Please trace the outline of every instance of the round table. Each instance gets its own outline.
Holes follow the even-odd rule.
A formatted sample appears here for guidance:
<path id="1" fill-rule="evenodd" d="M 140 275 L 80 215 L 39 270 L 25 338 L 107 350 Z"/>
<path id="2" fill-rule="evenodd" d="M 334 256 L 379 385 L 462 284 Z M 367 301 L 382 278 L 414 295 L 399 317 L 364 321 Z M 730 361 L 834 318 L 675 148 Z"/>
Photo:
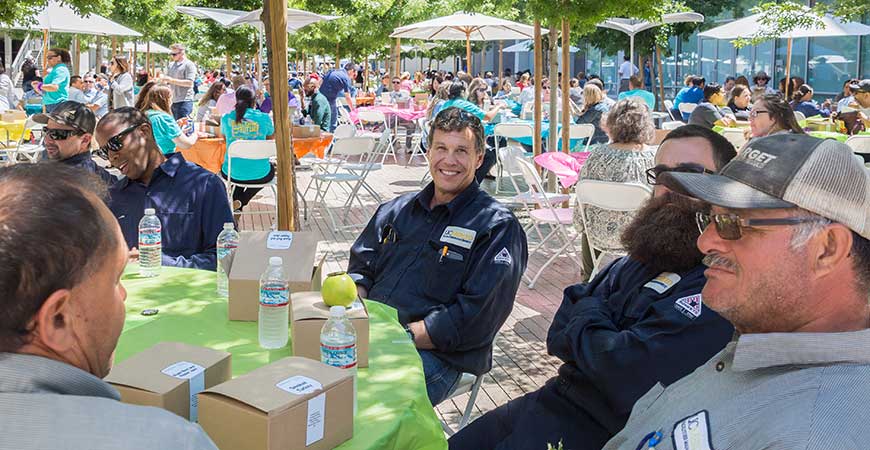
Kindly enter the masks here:
<path id="1" fill-rule="evenodd" d="M 233 376 L 239 376 L 268 363 L 291 355 L 290 347 L 269 351 L 258 347 L 257 322 L 228 321 L 226 301 L 215 296 L 215 272 L 167 267 L 162 267 L 160 277 L 140 279 L 136 265 L 129 265 L 122 279 L 128 294 L 126 302 L 127 319 L 114 356 L 119 362 L 162 341 L 175 341 L 231 352 Z M 420 356 L 398 321 L 395 309 L 377 302 L 366 300 L 370 321 L 369 367 L 358 371 L 358 410 L 355 417 L 353 438 L 336 449 L 446 449 L 447 445 L 440 423 L 428 399 Z M 160 309 L 155 316 L 143 316 L 140 312 L 150 308 Z"/>
<path id="2" fill-rule="evenodd" d="M 199 138 L 191 148 L 180 151 L 186 160 L 195 163 L 208 170 L 215 173 L 219 173 L 224 162 L 226 151 L 226 140 L 222 137 L 217 138 Z M 332 140 L 332 134 L 323 132 L 320 137 L 298 138 L 293 138 L 293 151 L 298 159 L 309 153 L 315 154 L 318 158 L 324 158 L 325 152 Z"/>

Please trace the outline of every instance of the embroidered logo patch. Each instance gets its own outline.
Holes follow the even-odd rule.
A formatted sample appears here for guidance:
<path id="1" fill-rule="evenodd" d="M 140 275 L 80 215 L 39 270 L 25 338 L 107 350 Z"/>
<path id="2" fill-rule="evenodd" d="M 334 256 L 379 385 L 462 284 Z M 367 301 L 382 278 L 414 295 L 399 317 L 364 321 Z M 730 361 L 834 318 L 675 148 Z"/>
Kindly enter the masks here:
<path id="1" fill-rule="evenodd" d="M 695 294 L 695 295 L 684 297 L 675 301 L 675 308 L 682 313 L 691 319 L 694 319 L 700 316 L 702 311 L 702 294 Z"/>
<path id="2" fill-rule="evenodd" d="M 456 245 L 462 248 L 471 249 L 473 243 L 476 236 L 476 231 L 456 226 L 447 226 L 441 236 L 440 241 Z"/>
<path id="3" fill-rule="evenodd" d="M 644 285 L 645 288 L 651 289 L 660 294 L 662 294 L 667 291 L 681 280 L 681 278 L 678 274 L 669 272 L 663 272 L 655 278 Z"/>
<path id="4" fill-rule="evenodd" d="M 494 258 L 493 263 L 497 264 L 512 265 L 512 257 L 509 252 L 505 246 Z"/>
<path id="5" fill-rule="evenodd" d="M 713 448 L 711 441 L 707 410 L 703 410 L 691 416 L 690 416 L 675 424 L 672 435 L 673 443 L 674 450 L 712 450 Z"/>

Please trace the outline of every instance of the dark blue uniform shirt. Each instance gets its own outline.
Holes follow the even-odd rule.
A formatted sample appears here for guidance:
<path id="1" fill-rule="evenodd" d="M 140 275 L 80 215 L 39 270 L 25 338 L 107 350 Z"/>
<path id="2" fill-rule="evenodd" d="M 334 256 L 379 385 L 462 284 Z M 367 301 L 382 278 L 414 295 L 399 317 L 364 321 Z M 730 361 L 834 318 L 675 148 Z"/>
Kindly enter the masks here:
<path id="1" fill-rule="evenodd" d="M 525 233 L 514 215 L 474 183 L 447 204 L 429 208 L 435 190 L 432 183 L 419 193 L 405 195 L 381 205 L 351 249 L 349 272 L 363 276 L 357 283 L 368 289 L 368 297 L 396 307 L 401 324 L 423 320 L 435 348 L 434 353 L 458 370 L 475 374 L 485 373 L 491 366 L 493 339 L 511 311 L 517 290 L 527 263 L 528 253 Z"/>
<path id="2" fill-rule="evenodd" d="M 326 73 L 323 77 L 319 90 L 330 102 L 334 102 L 337 97 L 343 92 L 347 92 L 350 93 L 353 87 L 353 84 L 345 70 L 339 69 L 333 69 Z"/>
<path id="3" fill-rule="evenodd" d="M 138 225 L 146 208 L 154 208 L 162 226 L 162 237 L 163 265 L 212 270 L 216 270 L 216 240 L 225 223 L 233 220 L 224 184 L 216 175 L 184 159 L 180 152 L 168 155 L 166 161 L 155 170 L 148 186 L 124 177 L 113 184 L 109 190 L 110 198 L 109 207 L 118 220 L 128 247 L 138 247 Z"/>
<path id="4" fill-rule="evenodd" d="M 68 165 L 81 168 L 95 174 L 108 185 L 110 186 L 118 179 L 112 175 L 102 167 L 96 164 L 96 163 L 92 158 L 90 152 L 84 152 L 73 156 L 59 162 Z"/>
<path id="5" fill-rule="evenodd" d="M 558 376 L 563 394 L 588 413 L 612 435 L 623 428 L 636 401 L 658 382 L 667 385 L 685 376 L 704 363 L 728 343 L 733 335 L 733 327 L 721 316 L 704 306 L 700 293 L 706 281 L 703 272 L 706 267 L 701 265 L 679 274 L 679 282 L 666 281 L 638 261 L 625 257 L 614 262 L 588 283 L 565 288 L 563 300 L 549 329 L 547 341 L 548 352 L 566 363 L 560 367 Z M 570 426 L 570 417 L 566 417 L 566 426 Z"/>

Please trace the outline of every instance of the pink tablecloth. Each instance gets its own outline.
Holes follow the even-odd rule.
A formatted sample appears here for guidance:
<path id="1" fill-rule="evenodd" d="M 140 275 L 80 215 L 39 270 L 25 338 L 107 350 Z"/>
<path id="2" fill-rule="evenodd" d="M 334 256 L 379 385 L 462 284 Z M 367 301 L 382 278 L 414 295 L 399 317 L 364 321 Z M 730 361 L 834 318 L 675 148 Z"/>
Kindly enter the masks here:
<path id="1" fill-rule="evenodd" d="M 358 122 L 357 113 L 359 111 L 379 111 L 384 113 L 388 118 L 391 116 L 396 116 L 402 119 L 410 121 L 414 121 L 425 116 L 427 110 L 423 109 L 418 110 L 406 108 L 399 108 L 393 105 L 375 105 L 377 106 L 361 107 L 350 112 L 351 119 L 355 122 Z"/>
<path id="2" fill-rule="evenodd" d="M 589 157 L 590 152 L 576 152 L 568 154 L 560 152 L 547 152 L 539 155 L 534 158 L 535 162 L 540 166 L 554 173 L 562 186 L 567 189 L 572 186 L 578 181 L 580 169 Z"/>

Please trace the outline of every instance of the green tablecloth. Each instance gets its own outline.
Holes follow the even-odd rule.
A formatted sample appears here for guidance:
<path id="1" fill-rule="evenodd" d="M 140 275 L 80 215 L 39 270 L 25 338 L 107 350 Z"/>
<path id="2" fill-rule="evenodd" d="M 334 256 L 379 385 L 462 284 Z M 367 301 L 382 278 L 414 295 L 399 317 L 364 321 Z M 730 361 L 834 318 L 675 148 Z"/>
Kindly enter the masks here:
<path id="1" fill-rule="evenodd" d="M 126 303 L 127 319 L 116 353 L 116 361 L 121 361 L 161 341 L 177 341 L 226 351 L 232 354 L 233 375 L 238 376 L 268 363 L 290 355 L 290 346 L 280 350 L 269 351 L 261 349 L 258 344 L 256 322 L 237 322 L 227 320 L 227 303 L 215 296 L 215 272 L 163 267 L 160 278 L 139 279 L 137 266 L 131 265 L 122 279 L 128 293 Z M 446 449 L 447 445 L 440 424 L 428 399 L 420 357 L 399 323 L 394 308 L 373 301 L 365 301 L 370 317 L 369 367 L 358 371 L 358 409 L 354 425 L 354 438 L 336 448 L 341 449 Z M 148 308 L 160 308 L 156 316 L 142 316 L 141 311 Z"/>
<path id="2" fill-rule="evenodd" d="M 840 142 L 845 142 L 850 136 L 846 134 L 834 132 L 822 131 L 808 131 L 807 134 L 814 137 L 822 139 L 834 139 Z M 725 127 L 719 126 L 714 126 L 713 130 L 721 135 L 723 131 L 728 130 L 738 130 L 742 131 L 744 128 Z M 862 135 L 870 133 L 866 133 L 862 132 Z"/>

